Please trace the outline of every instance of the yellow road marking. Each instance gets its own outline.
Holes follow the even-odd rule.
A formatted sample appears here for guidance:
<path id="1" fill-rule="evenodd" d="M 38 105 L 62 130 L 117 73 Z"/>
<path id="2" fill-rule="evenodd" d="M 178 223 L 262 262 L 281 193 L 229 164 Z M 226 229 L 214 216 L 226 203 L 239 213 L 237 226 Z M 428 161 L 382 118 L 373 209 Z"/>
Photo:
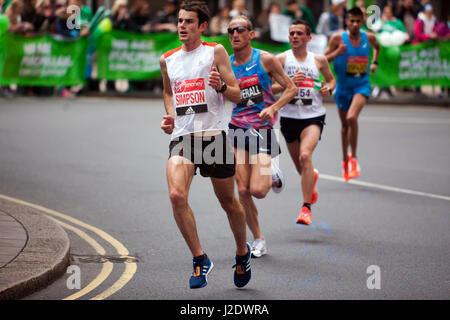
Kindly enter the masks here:
<path id="1" fill-rule="evenodd" d="M 74 300 L 79 298 L 85 295 L 93 290 L 106 280 L 111 273 L 113 269 L 113 263 L 108 261 L 104 263 L 100 272 L 95 279 L 91 281 L 88 285 L 79 291 L 63 299 L 64 300 Z M 105 249 L 95 240 L 83 231 L 77 228 L 63 222 L 55 218 L 47 216 L 66 229 L 70 230 L 77 234 L 80 237 L 91 245 L 99 255 L 105 255 L 106 253 Z"/>
<path id="2" fill-rule="evenodd" d="M 92 231 L 109 243 L 113 246 L 121 257 L 126 258 L 129 254 L 129 252 L 124 245 L 104 231 L 83 222 L 79 220 L 59 212 L 34 204 L 0 194 L 0 198 L 31 207 L 66 220 L 84 228 Z M 125 269 L 120 278 L 109 288 L 92 299 L 98 300 L 106 298 L 118 291 L 132 279 L 137 270 L 137 264 L 134 262 L 125 262 Z M 97 278 L 101 277 L 100 273 Z M 105 268 L 111 268 L 109 266 Z M 103 272 L 104 267 L 101 272 Z M 109 270 L 106 269 L 105 272 Z"/>

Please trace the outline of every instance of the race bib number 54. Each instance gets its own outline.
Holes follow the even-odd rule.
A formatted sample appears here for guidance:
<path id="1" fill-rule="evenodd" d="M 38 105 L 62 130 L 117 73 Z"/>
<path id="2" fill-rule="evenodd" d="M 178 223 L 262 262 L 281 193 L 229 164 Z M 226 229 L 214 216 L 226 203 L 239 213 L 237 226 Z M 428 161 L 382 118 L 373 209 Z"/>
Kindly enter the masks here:
<path id="1" fill-rule="evenodd" d="M 314 80 L 312 79 L 304 79 L 304 80 L 298 83 L 297 86 L 297 94 L 291 102 L 291 104 L 311 105 L 312 104 L 312 100 L 314 87 Z"/>
<path id="2" fill-rule="evenodd" d="M 205 81 L 202 77 L 197 79 L 193 79 L 178 81 L 175 82 L 174 89 L 174 96 L 176 115 L 181 116 L 192 114 L 203 113 L 208 111 L 207 105 L 205 85 Z"/>

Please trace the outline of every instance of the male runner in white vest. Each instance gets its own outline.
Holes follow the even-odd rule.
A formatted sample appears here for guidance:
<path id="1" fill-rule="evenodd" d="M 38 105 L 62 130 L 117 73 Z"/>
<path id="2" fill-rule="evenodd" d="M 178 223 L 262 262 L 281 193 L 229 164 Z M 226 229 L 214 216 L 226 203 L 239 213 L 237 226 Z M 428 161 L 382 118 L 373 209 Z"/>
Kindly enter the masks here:
<path id="1" fill-rule="evenodd" d="M 298 90 L 297 96 L 288 104 L 280 110 L 280 119 L 281 131 L 286 141 L 289 152 L 298 172 L 301 176 L 301 182 L 303 197 L 303 203 L 296 223 L 307 225 L 311 224 L 311 205 L 317 201 L 318 193 L 316 187 L 318 172 L 314 167 L 312 161 L 312 154 L 320 139 L 324 124 L 326 111 L 322 104 L 322 98 L 330 95 L 336 84 L 326 57 L 307 51 L 307 44 L 311 39 L 311 28 L 308 23 L 302 20 L 294 20 L 290 26 L 289 31 L 289 41 L 292 49 L 282 53 L 277 56 L 285 71 L 295 84 Z M 319 79 L 321 72 L 327 84 L 323 85 Z M 281 90 L 280 85 L 273 85 L 274 93 Z"/>
<path id="2" fill-rule="evenodd" d="M 160 63 L 164 86 L 163 97 L 167 115 L 162 118 L 161 129 L 166 133 L 172 135 L 169 150 L 170 154 L 166 170 L 170 198 L 176 222 L 193 256 L 193 273 L 189 280 L 190 288 L 200 288 L 207 285 L 207 276 L 214 266 L 200 244 L 193 212 L 188 203 L 188 194 L 192 180 L 198 167 L 202 176 L 211 178 L 215 194 L 226 213 L 236 242 L 236 260 L 234 276 L 234 282 L 237 287 L 244 287 L 249 281 L 251 276 L 250 261 L 250 245 L 246 243 L 246 228 L 245 213 L 234 192 L 234 183 L 235 165 L 233 149 L 226 137 L 228 129 L 228 120 L 224 108 L 223 96 L 236 103 L 241 100 L 240 90 L 232 71 L 228 54 L 222 45 L 202 42 L 201 34 L 207 28 L 209 13 L 207 5 L 201 1 L 186 1 L 181 4 L 178 16 L 178 34 L 183 45 L 164 54 L 160 59 Z M 212 143 L 215 148 L 211 148 Z"/>

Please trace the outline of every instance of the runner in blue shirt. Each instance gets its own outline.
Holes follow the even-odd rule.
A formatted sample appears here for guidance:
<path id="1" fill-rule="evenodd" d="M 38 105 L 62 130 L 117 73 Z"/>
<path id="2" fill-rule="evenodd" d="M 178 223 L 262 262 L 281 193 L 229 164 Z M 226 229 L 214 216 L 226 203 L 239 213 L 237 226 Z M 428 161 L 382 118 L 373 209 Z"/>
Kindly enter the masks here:
<path id="1" fill-rule="evenodd" d="M 357 159 L 356 151 L 358 134 L 358 117 L 370 95 L 369 71 L 373 74 L 377 69 L 380 47 L 376 39 L 375 35 L 359 30 L 363 24 L 363 12 L 357 7 L 348 11 L 345 21 L 347 27 L 347 31 L 335 33 L 330 39 L 325 55 L 329 61 L 334 61 L 334 68 L 337 79 L 337 84 L 335 94 L 335 100 L 337 104 L 342 127 L 341 132 L 343 156 L 342 166 L 343 168 L 343 176 L 346 182 L 350 179 L 359 177 L 360 173 L 360 168 Z M 373 46 L 373 59 L 369 67 L 369 60 L 370 46 Z M 347 153 L 350 145 L 351 153 Z"/>

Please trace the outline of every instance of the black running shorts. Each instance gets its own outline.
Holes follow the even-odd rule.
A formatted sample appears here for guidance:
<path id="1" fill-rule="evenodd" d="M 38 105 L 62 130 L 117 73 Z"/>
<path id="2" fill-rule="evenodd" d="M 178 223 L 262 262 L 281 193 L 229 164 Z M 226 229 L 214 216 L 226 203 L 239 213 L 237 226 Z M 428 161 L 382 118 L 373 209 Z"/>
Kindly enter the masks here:
<path id="1" fill-rule="evenodd" d="M 297 119 L 284 117 L 280 117 L 280 128 L 283 135 L 287 143 L 291 143 L 295 141 L 300 141 L 300 135 L 303 130 L 310 125 L 314 124 L 320 126 L 320 132 L 322 135 L 323 128 L 325 124 L 325 114 L 318 117 L 306 119 Z M 320 136 L 319 141 L 321 137 Z"/>
<path id="2" fill-rule="evenodd" d="M 234 176 L 235 172 L 235 156 L 230 142 L 225 132 L 223 130 L 221 134 L 214 136 L 201 136 L 187 135 L 176 138 L 169 143 L 169 158 L 173 156 L 181 156 L 191 161 L 194 165 L 194 175 L 199 167 L 200 173 L 203 177 L 222 178 L 228 178 Z"/>

